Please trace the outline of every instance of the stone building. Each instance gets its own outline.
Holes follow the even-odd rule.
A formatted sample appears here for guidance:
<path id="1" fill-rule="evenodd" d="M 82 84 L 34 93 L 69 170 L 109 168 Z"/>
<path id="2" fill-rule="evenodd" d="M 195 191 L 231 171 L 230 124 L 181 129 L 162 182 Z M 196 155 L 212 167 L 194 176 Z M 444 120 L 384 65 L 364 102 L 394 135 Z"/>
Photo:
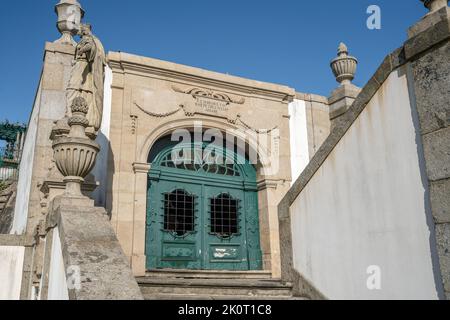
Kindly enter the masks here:
<path id="1" fill-rule="evenodd" d="M 77 0 L 61 0 L 56 9 L 61 39 L 45 45 L 44 65 L 23 149 L 14 218 L 9 235 L 0 235 L 0 276 L 8 289 L 0 289 L 0 299 L 142 299 L 184 297 L 212 298 L 249 297 L 333 299 L 384 298 L 443 299 L 449 292 L 449 174 L 448 130 L 450 13 L 446 0 L 424 1 L 431 12 L 409 30 L 409 39 L 400 49 L 389 55 L 367 85 L 361 89 L 352 84 L 358 62 L 343 43 L 339 46 L 338 57 L 330 63 L 339 85 L 330 97 L 298 92 L 287 86 L 246 79 L 122 52 L 107 52 L 102 77 L 91 80 L 103 83 L 101 96 L 82 87 L 82 100 L 67 100 L 74 73 L 73 60 L 79 60 L 80 47 L 71 36 L 80 31 L 84 12 Z M 389 283 L 373 291 L 366 280 L 371 267 L 378 267 Z M 101 124 L 97 130 L 88 124 L 91 109 L 101 105 L 95 97 L 103 96 Z M 98 152 L 94 168 L 81 174 L 80 163 L 87 163 L 85 151 Z M 81 181 L 82 196 L 72 192 Z M 407 280 L 416 277 L 423 279 L 411 285 Z M 409 276 L 401 269 L 412 265 Z M 94 39 L 87 30 L 86 39 Z"/>

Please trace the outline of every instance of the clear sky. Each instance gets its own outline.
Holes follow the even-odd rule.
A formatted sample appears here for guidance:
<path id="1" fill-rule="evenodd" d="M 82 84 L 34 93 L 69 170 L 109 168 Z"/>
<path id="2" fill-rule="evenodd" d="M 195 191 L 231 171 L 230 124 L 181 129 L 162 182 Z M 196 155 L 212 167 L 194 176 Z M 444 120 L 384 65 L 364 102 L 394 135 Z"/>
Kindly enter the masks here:
<path id="1" fill-rule="evenodd" d="M 348 46 L 351 54 L 360 59 L 355 84 L 362 87 L 373 74 L 385 55 L 401 45 L 406 39 L 407 28 L 420 19 L 427 11 L 419 0 L 307 0 L 126 0 L 79 0 L 86 11 L 85 21 L 93 24 L 94 32 L 104 43 L 106 50 L 127 52 L 258 80 L 288 85 L 300 92 L 321 94 L 327 96 L 337 85 L 329 67 L 330 60 L 334 58 L 340 41 L 344 41 Z M 53 41 L 59 38 L 54 7 L 58 0 L 29 0 L 11 1 L 1 1 L 0 12 L 0 71 L 0 120 L 28 122 L 40 75 L 45 41 Z M 366 12 L 369 5 L 378 5 L 381 9 L 381 30 L 369 30 L 365 23 L 369 16 Z"/>

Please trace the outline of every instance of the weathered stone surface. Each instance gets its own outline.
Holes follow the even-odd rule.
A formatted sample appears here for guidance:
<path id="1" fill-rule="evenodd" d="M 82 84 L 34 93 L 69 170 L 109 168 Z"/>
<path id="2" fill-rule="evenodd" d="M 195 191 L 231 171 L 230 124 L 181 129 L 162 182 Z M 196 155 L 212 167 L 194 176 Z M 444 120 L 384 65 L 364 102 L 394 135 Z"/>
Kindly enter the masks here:
<path id="1" fill-rule="evenodd" d="M 405 56 L 407 60 L 413 59 L 420 54 L 450 37 L 450 20 L 447 15 L 446 19 L 441 20 L 435 24 L 431 27 L 411 38 L 405 43 Z"/>
<path id="2" fill-rule="evenodd" d="M 63 252 L 65 266 L 79 266 L 81 271 L 81 290 L 69 290 L 69 297 L 73 300 L 139 300 L 143 299 L 136 281 L 133 276 L 129 263 L 106 216 L 105 212 L 99 212 L 98 208 L 69 206 L 61 205 L 56 212 Z"/>
<path id="3" fill-rule="evenodd" d="M 352 84 L 345 84 L 334 90 L 329 99 L 329 119 L 333 120 L 341 115 L 347 111 L 351 106 L 360 92 L 361 92 L 361 89 L 357 87 Z"/>
<path id="4" fill-rule="evenodd" d="M 432 210 L 435 222 L 440 223 L 450 223 L 450 179 L 445 179 L 447 180 L 443 180 L 431 183 L 430 192 Z"/>
<path id="5" fill-rule="evenodd" d="M 449 101 L 450 97 L 450 42 L 447 42 L 446 44 L 428 53 L 412 63 L 416 100 L 421 126 L 422 133 L 426 134 L 436 130 L 450 126 L 450 105 Z"/>
<path id="6" fill-rule="evenodd" d="M 40 83 L 40 89 L 37 93 L 33 113 L 38 113 L 32 123 L 30 123 L 29 134 L 33 134 L 30 139 L 35 139 L 34 155 L 29 154 L 28 157 L 35 159 L 29 166 L 20 169 L 32 173 L 30 195 L 22 195 L 30 198 L 28 205 L 28 220 L 26 226 L 27 233 L 33 233 L 42 218 L 41 195 L 40 186 L 42 181 L 46 180 L 53 157 L 53 152 L 51 145 L 50 137 L 52 126 L 52 122 L 60 119 L 66 113 L 65 88 L 67 80 L 69 76 L 75 49 L 70 45 L 64 45 L 56 43 L 46 43 L 44 57 L 43 82 Z M 51 80 L 53 76 L 58 71 L 63 70 L 64 75 L 58 79 L 64 79 L 64 85 L 59 86 L 55 81 Z M 60 66 L 64 66 L 64 68 L 54 67 L 55 65 Z"/>
<path id="7" fill-rule="evenodd" d="M 0 234 L 0 246 L 18 246 L 31 247 L 35 244 L 35 240 L 32 236 L 22 235 Z"/>
<path id="8" fill-rule="evenodd" d="M 422 32 L 423 32 L 432 27 L 436 24 L 443 20 L 448 19 L 448 15 L 450 14 L 450 8 L 446 7 L 435 12 L 427 14 L 421 20 L 411 27 L 409 28 L 408 33 L 408 38 L 412 38 Z"/>
<path id="9" fill-rule="evenodd" d="M 289 209 L 289 205 L 288 201 L 284 200 L 278 206 L 279 223 L 280 239 L 280 248 L 281 270 L 282 279 L 285 281 L 292 281 L 293 261 L 292 243 L 291 224 L 290 214 Z"/>
<path id="10" fill-rule="evenodd" d="M 428 134 L 423 137 L 424 151 L 426 163 L 427 172 L 429 180 L 434 181 L 443 179 L 450 178 L 450 127 Z"/>
<path id="11" fill-rule="evenodd" d="M 436 234 L 437 246 L 438 250 L 442 276 L 444 285 L 444 289 L 448 295 L 450 291 L 450 226 L 449 222 L 444 224 L 436 224 Z"/>
<path id="12" fill-rule="evenodd" d="M 235 296 L 256 296 L 265 297 L 269 296 L 274 297 L 274 296 L 290 298 L 292 294 L 292 285 L 283 283 L 279 280 L 243 279 L 194 279 L 172 278 L 165 279 L 163 278 L 157 278 L 150 276 L 137 278 L 144 296 L 153 296 L 156 294 L 165 294 L 169 296 L 186 295 L 219 296 L 217 295 L 228 296 L 231 300 Z"/>

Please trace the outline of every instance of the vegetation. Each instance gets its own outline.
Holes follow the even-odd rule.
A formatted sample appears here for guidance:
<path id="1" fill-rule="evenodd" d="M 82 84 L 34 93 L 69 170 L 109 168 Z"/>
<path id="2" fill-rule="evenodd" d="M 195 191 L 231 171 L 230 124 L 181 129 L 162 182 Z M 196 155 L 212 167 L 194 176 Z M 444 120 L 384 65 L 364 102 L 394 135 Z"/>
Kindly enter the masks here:
<path id="1" fill-rule="evenodd" d="M 8 188 L 8 184 L 3 181 L 0 181 L 0 192 L 1 192 Z"/>
<path id="2" fill-rule="evenodd" d="M 19 132 L 25 132 L 27 128 L 27 126 L 23 124 L 17 123 L 11 123 L 7 120 L 3 121 L 5 122 L 0 122 L 0 140 L 4 140 L 8 143 L 15 143 L 18 131 Z"/>

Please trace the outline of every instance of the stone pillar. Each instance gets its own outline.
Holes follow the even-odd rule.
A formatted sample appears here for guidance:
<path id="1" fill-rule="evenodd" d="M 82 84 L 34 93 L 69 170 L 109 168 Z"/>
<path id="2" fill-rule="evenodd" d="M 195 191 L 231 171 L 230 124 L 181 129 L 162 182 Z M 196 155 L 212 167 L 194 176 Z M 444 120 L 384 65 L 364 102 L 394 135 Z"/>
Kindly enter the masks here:
<path id="1" fill-rule="evenodd" d="M 132 259 L 131 263 L 133 272 L 135 276 L 144 276 L 146 271 L 146 257 L 145 253 L 146 237 L 146 224 L 147 202 L 147 190 L 148 174 L 150 170 L 150 164 L 144 163 L 134 163 L 133 167 L 135 175 L 135 186 L 134 217 Z"/>
<path id="2" fill-rule="evenodd" d="M 348 48 L 344 43 L 340 43 L 338 50 L 338 57 L 331 62 L 331 67 L 337 81 L 341 85 L 335 90 L 334 90 L 328 100 L 331 125 L 331 129 L 336 126 L 338 118 L 344 114 L 350 107 L 360 92 L 361 89 L 352 84 L 356 71 L 358 60 L 353 57 L 348 55 Z"/>
<path id="3" fill-rule="evenodd" d="M 64 117 L 67 111 L 65 91 L 72 64 L 75 48 L 71 45 L 65 45 L 57 43 L 46 43 L 44 58 L 44 65 L 33 111 L 33 115 L 36 114 L 37 121 L 35 125 L 30 124 L 27 139 L 34 139 L 31 174 L 32 175 L 29 199 L 24 199 L 24 201 L 29 201 L 28 209 L 27 234 L 33 233 L 36 227 L 44 218 L 48 201 L 47 195 L 41 192 L 41 187 L 49 177 L 49 173 L 54 165 L 53 160 L 53 155 L 52 142 L 50 138 L 55 122 Z M 16 215 L 20 215 L 24 212 L 16 212 Z M 62 180 L 60 175 L 58 173 L 58 178 Z"/>
<path id="4" fill-rule="evenodd" d="M 447 299 L 450 299 L 450 102 L 450 10 L 446 1 L 436 1 L 421 0 L 431 11 L 423 19 L 409 29 L 409 39 L 405 45 L 405 58 L 410 61 L 410 72 L 409 79 L 411 83 L 419 117 L 420 133 L 423 144 L 426 173 L 429 187 L 429 194 L 432 216 L 434 221 L 435 237 L 431 242 L 439 258 L 439 263 L 435 268 L 440 270 L 443 288 Z"/>
<path id="5" fill-rule="evenodd" d="M 66 271 L 66 280 L 71 269 L 74 265 L 80 272 L 80 280 L 79 287 L 68 288 L 68 295 L 70 300 L 132 299 L 141 300 L 142 296 L 140 290 L 129 266 L 129 261 L 125 255 L 109 222 L 104 208 L 96 208 L 93 201 L 81 193 L 81 185 L 85 178 L 94 167 L 97 155 L 100 150 L 99 145 L 86 135 L 86 129 L 89 125 L 89 120 L 85 117 L 89 110 L 85 98 L 77 97 L 73 100 L 71 108 L 72 116 L 67 120 L 71 131 L 66 135 L 56 137 L 53 142 L 54 158 L 58 169 L 64 177 L 65 189 L 64 194 L 57 197 L 52 201 L 46 225 L 46 230 L 58 228 L 59 241 L 62 248 L 62 261 Z"/>

